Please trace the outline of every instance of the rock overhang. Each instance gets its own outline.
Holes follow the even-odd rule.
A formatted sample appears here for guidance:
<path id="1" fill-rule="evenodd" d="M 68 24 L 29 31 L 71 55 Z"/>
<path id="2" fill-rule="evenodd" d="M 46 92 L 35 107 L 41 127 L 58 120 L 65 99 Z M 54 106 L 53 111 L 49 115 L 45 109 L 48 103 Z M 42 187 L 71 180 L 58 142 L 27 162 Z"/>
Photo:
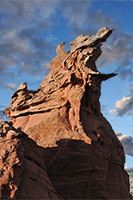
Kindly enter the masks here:
<path id="1" fill-rule="evenodd" d="M 70 41 L 71 48 L 70 52 L 72 52 L 79 48 L 84 47 L 91 47 L 95 45 L 95 44 L 99 44 L 106 41 L 106 40 L 112 32 L 115 29 L 110 29 L 105 27 L 103 28 L 102 28 L 98 31 L 96 35 L 92 36 L 94 35 L 91 36 L 91 35 L 84 36 L 86 35 L 81 35 L 76 38 L 77 39 L 73 41 L 71 43 Z"/>

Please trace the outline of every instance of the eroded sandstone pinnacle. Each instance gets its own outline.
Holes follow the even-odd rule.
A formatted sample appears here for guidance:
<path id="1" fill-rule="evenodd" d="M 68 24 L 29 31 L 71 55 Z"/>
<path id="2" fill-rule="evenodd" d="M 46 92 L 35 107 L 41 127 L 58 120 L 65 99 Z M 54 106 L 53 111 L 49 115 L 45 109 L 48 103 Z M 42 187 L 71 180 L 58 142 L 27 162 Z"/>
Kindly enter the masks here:
<path id="1" fill-rule="evenodd" d="M 105 119 L 100 111 L 100 105 L 99 98 L 100 96 L 101 82 L 117 75 L 113 73 L 107 74 L 103 74 L 98 71 L 96 67 L 95 62 L 100 55 L 102 42 L 105 42 L 109 35 L 112 33 L 113 29 L 105 28 L 101 28 L 95 36 L 86 36 L 80 35 L 77 39 L 70 43 L 71 47 L 70 51 L 64 53 L 64 43 L 61 43 L 57 48 L 57 56 L 52 60 L 49 74 L 40 85 L 40 88 L 36 91 L 28 90 L 26 83 L 21 84 L 18 89 L 12 96 L 12 100 L 9 107 L 4 111 L 11 120 L 15 128 L 21 127 L 23 131 L 38 144 L 43 156 L 43 160 L 45 163 L 48 175 L 57 193 L 64 199 L 131 199 L 131 195 L 129 193 L 129 181 L 128 176 L 124 169 L 125 158 L 122 145 L 117 138 L 109 123 Z"/>
<path id="2" fill-rule="evenodd" d="M 100 93 L 100 88 L 101 82 L 116 75 L 115 73 L 107 74 L 103 74 L 98 71 L 96 67 L 95 62 L 100 55 L 101 51 L 100 47 L 102 42 L 104 42 L 111 33 L 113 29 L 103 28 L 94 36 L 86 36 L 80 35 L 75 41 L 71 42 L 71 50 L 67 52 L 64 52 L 64 43 L 61 43 L 57 48 L 57 55 L 51 63 L 51 70 L 49 74 L 40 85 L 40 88 L 36 91 L 28 91 L 26 83 L 21 84 L 18 89 L 12 96 L 12 100 L 9 108 L 4 111 L 13 122 L 15 127 L 21 126 L 23 131 L 32 132 L 31 129 L 38 124 L 43 123 L 46 131 L 46 133 L 49 129 L 51 134 L 42 134 L 49 138 L 49 143 L 46 139 L 46 146 L 44 140 L 43 144 L 44 147 L 51 146 L 56 146 L 56 140 L 65 138 L 80 139 L 90 144 L 94 139 L 94 141 L 98 139 L 92 132 L 93 128 L 90 127 L 89 133 L 84 130 L 88 125 L 88 119 L 84 117 L 86 114 L 88 118 L 89 117 L 97 117 L 101 115 L 100 110 L 100 105 L 99 101 Z M 43 145 L 39 142 L 41 141 L 43 136 L 42 135 L 40 139 L 40 132 L 36 141 L 38 145 Z M 53 127 L 48 128 L 49 124 L 54 123 L 54 119 L 56 121 Z M 57 130 L 55 131 L 55 124 L 56 126 Z M 92 119 L 96 122 L 98 120 Z M 52 122 L 46 122 L 50 120 Z M 57 126 L 59 122 L 60 126 Z M 97 123 L 97 129 L 99 126 Z M 35 137 L 34 133 L 32 137 Z M 55 140 L 55 134 L 57 135 Z M 87 119 L 87 123 L 85 120 Z"/>

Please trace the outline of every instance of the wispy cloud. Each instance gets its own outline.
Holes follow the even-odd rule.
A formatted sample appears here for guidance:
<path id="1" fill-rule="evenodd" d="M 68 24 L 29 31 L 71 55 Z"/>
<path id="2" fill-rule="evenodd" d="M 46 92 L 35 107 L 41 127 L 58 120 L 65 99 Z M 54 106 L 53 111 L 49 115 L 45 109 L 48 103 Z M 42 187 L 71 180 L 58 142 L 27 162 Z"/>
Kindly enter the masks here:
<path id="1" fill-rule="evenodd" d="M 86 3 L 84 3 L 81 1 L 65 1 L 67 2 L 62 1 L 61 3 L 60 1 L 60 9 L 64 10 L 63 11 L 63 17 L 65 17 L 67 19 L 68 23 L 68 25 L 70 25 L 74 33 L 76 33 L 76 31 L 79 35 L 79 30 L 81 33 L 81 29 L 83 31 L 87 29 L 88 27 L 89 26 L 84 27 L 85 23 L 86 24 L 89 13 L 89 8 L 91 4 L 91 1 L 86 1 Z M 88 24 L 90 20 L 89 20 L 87 24 Z M 84 29 L 81 28 L 85 27 L 84 28 Z"/>
<path id="2" fill-rule="evenodd" d="M 126 33 L 121 32 L 121 24 L 116 20 L 112 18 L 108 15 L 104 13 L 100 10 L 94 10 L 92 13 L 91 9 L 92 1 L 87 1 L 86 3 L 82 3 L 81 1 L 76 2 L 76 5 L 74 1 L 69 4 L 68 1 L 66 4 L 62 3 L 61 6 L 62 6 L 62 10 L 64 10 L 64 15 L 63 15 L 67 20 L 75 36 L 82 34 L 86 35 L 91 34 L 95 34 L 97 30 L 101 28 L 101 27 L 105 27 L 114 28 L 114 31 L 112 35 L 102 47 L 102 54 L 97 62 L 97 66 L 100 68 L 103 67 L 107 67 L 113 65 L 115 66 L 115 72 L 118 73 L 118 77 L 123 81 L 128 78 L 131 82 L 133 78 L 133 68 L 132 70 L 133 61 L 132 57 L 133 53 L 133 35 Z"/>
<path id="3" fill-rule="evenodd" d="M 103 44 L 102 49 L 103 52 L 100 58 L 97 62 L 98 67 L 106 67 L 110 65 L 115 65 L 115 69 L 118 73 L 121 80 L 129 79 L 131 82 L 133 75 L 132 65 L 133 63 L 132 57 L 133 53 L 133 35 L 126 33 L 121 32 L 121 24 L 117 21 L 101 11 L 102 10 L 94 10 L 92 13 L 90 8 L 92 3 L 93 2 L 89 1 L 88 2 L 84 4 L 80 1 L 79 2 L 75 4 L 73 3 L 61 6 L 64 8 L 64 6 L 65 6 L 64 15 L 68 21 L 69 26 L 70 25 L 73 32 L 76 36 L 80 34 L 95 34 L 98 29 L 102 27 L 107 27 L 114 28 L 114 31 L 111 37 L 107 42 Z"/>
<path id="4" fill-rule="evenodd" d="M 124 135 L 121 133 L 116 132 L 116 134 L 123 146 L 125 154 L 132 156 L 133 156 L 133 137 L 132 136 Z"/>
<path id="5" fill-rule="evenodd" d="M 14 90 L 17 88 L 16 84 L 14 83 L 8 83 L 7 86 L 9 89 Z"/>
<path id="6" fill-rule="evenodd" d="M 6 107 L 8 107 L 2 104 L 0 104 L 0 108 Z"/>
<path id="7" fill-rule="evenodd" d="M 103 52 L 99 60 L 98 61 L 98 66 L 102 67 L 105 66 L 114 65 L 115 67 L 115 72 L 118 73 L 119 78 L 123 81 L 128 78 L 131 82 L 133 79 L 133 71 L 132 67 L 133 61 L 132 57 L 133 53 L 133 35 L 132 35 L 128 33 L 121 33 L 119 29 L 116 29 L 116 31 L 114 31 L 114 36 L 112 33 L 112 38 L 107 41 L 109 42 L 104 43 L 102 47 L 102 50 Z"/>
<path id="8" fill-rule="evenodd" d="M 101 105 L 101 112 L 107 111 L 106 105 Z"/>
<path id="9" fill-rule="evenodd" d="M 0 1 L 0 39 L 0 72 L 1 70 L 0 78 L 2 79 L 8 76 L 13 76 L 14 72 L 9 73 L 14 66 L 20 66 L 18 71 L 19 75 L 23 74 L 27 74 L 35 76 L 44 70 L 45 63 L 49 63 L 55 54 L 55 50 L 56 46 L 52 42 L 57 40 L 61 43 L 60 38 L 55 37 L 52 28 L 59 25 L 63 22 L 65 22 L 67 27 L 71 28 L 74 38 L 80 34 L 95 34 L 99 28 L 106 26 L 110 28 L 116 28 L 110 39 L 103 45 L 102 50 L 103 52 L 98 64 L 99 67 L 103 66 L 116 65 L 116 70 L 119 74 L 119 77 L 123 80 L 127 78 L 132 79 L 132 70 L 131 66 L 132 62 L 133 46 L 132 44 L 133 40 L 133 35 L 126 33 L 121 33 L 120 26 L 119 22 L 112 18 L 108 15 L 104 13 L 100 10 L 95 10 L 91 11 L 91 6 L 93 5 L 93 1 L 85 1 L 84 3 L 81 1 L 63 1 L 59 0 L 55 1 L 22 1 L 13 0 L 9 1 Z M 69 41 L 71 37 L 65 39 Z"/>
<path id="10" fill-rule="evenodd" d="M 68 25 L 70 25 L 72 30 L 75 35 L 84 34 L 95 34 L 98 29 L 102 27 L 109 26 L 107 27 L 114 28 L 118 23 L 118 22 L 102 12 L 99 9 L 91 11 L 91 6 L 93 3 L 93 1 L 85 1 L 84 3 L 81 1 L 66 1 L 65 4 L 63 0 L 60 4 L 61 8 L 63 11 L 63 17 L 65 17 L 67 19 L 68 23 Z"/>
<path id="11" fill-rule="evenodd" d="M 131 96 L 133 96 L 133 85 L 128 85 L 127 88 L 129 89 L 130 95 Z"/>
<path id="12" fill-rule="evenodd" d="M 51 1 L 50 2 L 46 1 L 0 1 L 0 18 L 1 22 L 0 27 L 0 38 L 1 36 L 0 44 L 0 65 L 1 77 L 3 77 L 6 73 L 6 77 L 8 72 L 12 67 L 19 66 L 20 69 L 18 74 L 22 73 L 26 73 L 31 75 L 35 75 L 42 69 L 42 65 L 46 62 L 50 61 L 52 57 L 55 50 L 55 46 L 51 42 L 46 40 L 44 36 L 49 29 L 53 22 L 50 15 L 54 15 L 56 8 L 56 4 L 59 2 Z M 8 75 L 10 76 L 10 72 Z"/>
<path id="13" fill-rule="evenodd" d="M 112 117 L 110 117 L 110 120 L 112 121 L 116 120 Z"/>

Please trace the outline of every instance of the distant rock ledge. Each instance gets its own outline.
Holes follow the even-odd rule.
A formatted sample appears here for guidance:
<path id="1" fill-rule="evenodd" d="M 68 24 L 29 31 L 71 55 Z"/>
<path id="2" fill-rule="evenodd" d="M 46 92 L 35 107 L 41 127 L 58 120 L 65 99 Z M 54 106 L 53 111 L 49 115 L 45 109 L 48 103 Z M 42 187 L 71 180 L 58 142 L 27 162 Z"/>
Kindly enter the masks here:
<path id="1" fill-rule="evenodd" d="M 100 105 L 99 98 L 101 94 L 101 82 L 117 75 L 113 73 L 107 74 L 103 74 L 98 71 L 96 67 L 95 62 L 102 52 L 100 47 L 114 30 L 107 28 L 101 28 L 95 36 L 89 36 L 80 35 L 74 41 L 70 43 L 71 47 L 70 51 L 64 52 L 64 42 L 57 47 L 57 56 L 52 60 L 49 74 L 40 85 L 40 87 L 37 91 L 27 90 L 27 83 L 22 83 L 17 90 L 12 96 L 10 107 L 5 109 L 4 113 L 12 120 L 15 132 L 20 126 L 23 132 L 21 136 L 12 136 L 9 140 L 5 139 L 10 135 L 7 130 L 5 137 L 3 127 L 8 124 L 2 125 L 1 134 L 3 151 L 2 156 L 2 162 L 1 166 L 8 166 L 2 173 L 2 198 L 6 198 L 27 199 L 93 199 L 133 199 L 129 192 L 129 178 L 127 173 L 124 169 L 125 158 L 122 145 L 116 136 L 111 126 L 103 116 L 100 110 Z M 10 127 L 6 129 L 10 131 Z"/>

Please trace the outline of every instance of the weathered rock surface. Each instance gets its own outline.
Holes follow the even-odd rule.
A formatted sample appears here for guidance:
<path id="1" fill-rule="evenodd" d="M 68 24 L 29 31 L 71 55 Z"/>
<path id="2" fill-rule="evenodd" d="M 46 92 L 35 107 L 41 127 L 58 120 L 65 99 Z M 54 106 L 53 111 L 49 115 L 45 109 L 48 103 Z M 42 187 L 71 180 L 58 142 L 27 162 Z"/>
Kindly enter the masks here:
<path id="1" fill-rule="evenodd" d="M 39 89 L 35 91 L 28 90 L 26 83 L 23 83 L 13 95 L 10 107 L 5 110 L 5 112 L 12 121 L 16 128 L 21 127 L 24 132 L 40 146 L 46 166 L 48 175 L 57 193 L 64 199 L 131 199 L 131 195 L 129 193 L 129 179 L 127 174 L 124 169 L 124 165 L 125 159 L 122 146 L 111 127 L 100 111 L 100 105 L 99 98 L 100 96 L 101 82 L 106 80 L 116 75 L 115 73 L 107 74 L 103 74 L 98 71 L 96 67 L 95 62 L 101 53 L 100 47 L 102 42 L 105 42 L 108 37 L 112 32 L 113 29 L 103 28 L 94 36 L 79 36 L 75 41 L 71 42 L 71 50 L 67 52 L 64 52 L 64 43 L 61 43 L 57 48 L 57 56 L 52 60 L 50 72 L 41 84 Z"/>
<path id="2" fill-rule="evenodd" d="M 31 139 L 19 129 L 17 130 L 13 127 L 11 122 L 4 122 L 0 121 L 0 142 L 1 146 L 0 149 L 1 156 L 0 165 L 1 171 L 0 184 L 1 190 L 0 199 L 10 199 L 8 198 L 16 199 L 61 199 L 57 193 L 56 193 L 54 188 L 52 184 L 47 175 L 46 168 L 42 156 L 42 154 L 35 142 Z"/>

